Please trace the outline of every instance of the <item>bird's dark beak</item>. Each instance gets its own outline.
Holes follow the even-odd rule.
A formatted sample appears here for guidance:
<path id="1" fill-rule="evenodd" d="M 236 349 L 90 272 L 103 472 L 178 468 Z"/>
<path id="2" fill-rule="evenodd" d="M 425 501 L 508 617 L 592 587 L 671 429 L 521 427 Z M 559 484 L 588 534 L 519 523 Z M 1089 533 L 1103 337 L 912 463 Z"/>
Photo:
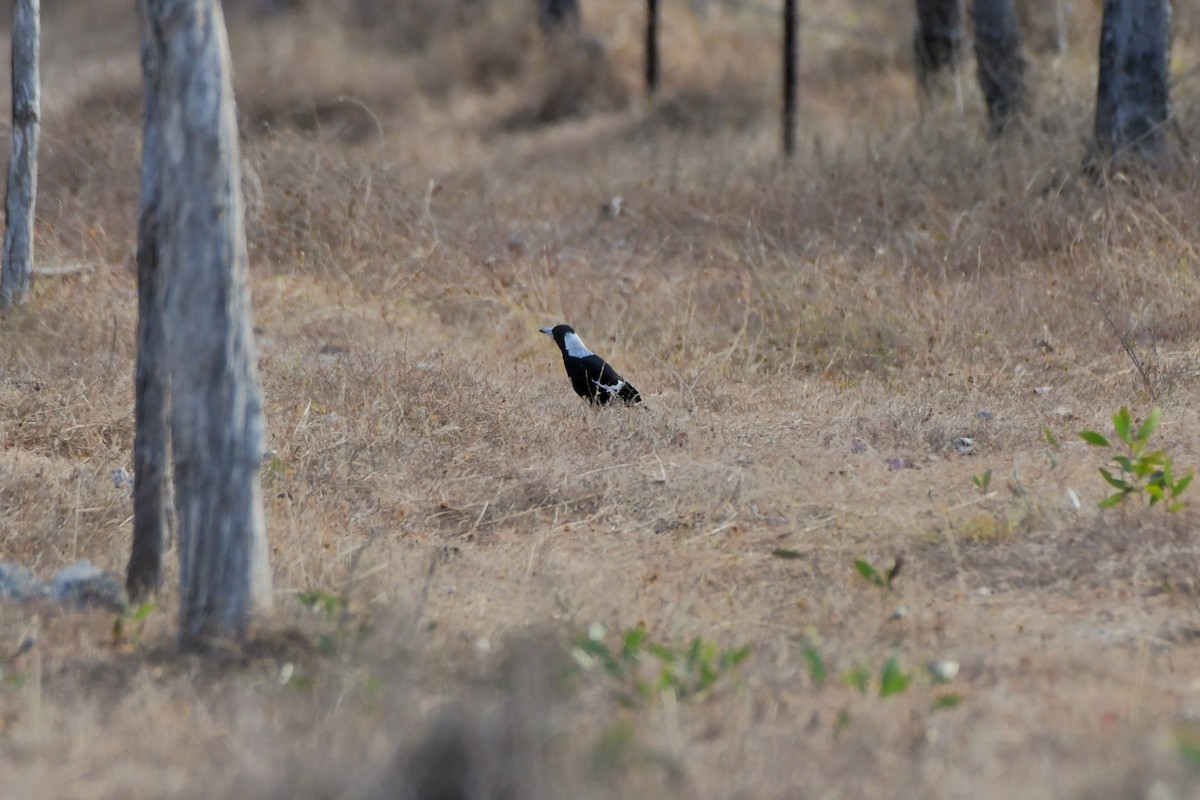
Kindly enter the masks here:
<path id="1" fill-rule="evenodd" d="M 553 329 L 548 327 L 546 328 L 542 328 L 538 329 L 538 331 L 549 336 L 553 336 Z"/>

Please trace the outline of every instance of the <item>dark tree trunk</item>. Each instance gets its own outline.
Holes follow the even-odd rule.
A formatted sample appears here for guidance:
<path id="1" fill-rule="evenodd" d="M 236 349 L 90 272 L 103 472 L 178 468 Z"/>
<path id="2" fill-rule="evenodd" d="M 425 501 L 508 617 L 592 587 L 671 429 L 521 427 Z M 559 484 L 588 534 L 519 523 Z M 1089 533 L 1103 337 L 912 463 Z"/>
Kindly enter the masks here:
<path id="1" fill-rule="evenodd" d="M 658 39 L 659 17 L 659 0 L 647 0 L 647 11 L 645 35 L 645 80 L 648 94 L 653 96 L 658 87 L 659 75 L 659 56 Z"/>
<path id="2" fill-rule="evenodd" d="M 974 40 L 979 82 L 987 107 L 990 133 L 994 136 L 1002 134 L 1016 115 L 1025 107 L 1025 77 L 1026 64 L 1021 48 L 1018 20 L 1011 0 L 973 0 L 972 13 L 975 35 Z"/>
<path id="3" fill-rule="evenodd" d="M 180 644 L 199 645 L 211 638 L 243 638 L 252 613 L 270 605 L 270 580 L 259 474 L 263 442 L 263 426 L 247 285 L 247 263 L 236 124 L 227 37 L 218 0 L 140 0 L 143 25 L 143 61 L 147 90 L 140 231 L 150 252 L 139 266 L 156 271 L 162 288 L 151 293 L 149 303 L 161 294 L 169 393 L 170 425 L 180 561 Z"/>
<path id="4" fill-rule="evenodd" d="M 938 74 L 958 64 L 960 55 L 961 19 L 959 0 L 916 0 L 917 28 L 914 34 L 914 48 L 918 86 L 925 93 L 931 92 L 936 85 L 935 79 Z"/>
<path id="5" fill-rule="evenodd" d="M 782 76 L 783 98 L 783 134 L 782 138 L 784 154 L 789 156 L 793 154 L 795 149 L 797 107 L 798 29 L 798 0 L 784 0 L 783 15 L 783 32 L 782 53 L 783 63 Z"/>
<path id="6" fill-rule="evenodd" d="M 157 215 L 161 204 L 155 171 L 143 170 L 141 190 L 137 251 L 138 306 L 137 353 L 134 384 L 135 388 L 134 491 L 134 523 L 131 553 L 126 576 L 126 589 L 131 602 L 139 602 L 157 590 L 161 583 L 162 562 L 168 511 L 166 484 L 167 474 L 167 365 L 164 336 L 162 279 L 158 257 Z M 145 120 L 159 119 L 158 94 L 151 77 L 159 74 L 158 54 L 149 35 L 142 35 L 143 71 L 146 77 L 143 94 Z M 145 125 L 143 148 L 144 153 L 157 153 L 161 145 L 158 140 L 159 126 Z"/>
<path id="7" fill-rule="evenodd" d="M 538 6 L 538 24 L 544 33 L 553 34 L 566 31 L 577 32 L 580 25 L 580 13 L 578 0 L 537 0 Z"/>
<path id="8" fill-rule="evenodd" d="M 40 39 L 39 0 L 17 0 L 13 3 L 12 56 L 12 141 L 8 175 L 3 253 L 0 269 L 0 311 L 22 303 L 29 294 L 33 267 L 33 233 L 37 183 L 37 156 L 40 120 L 40 96 L 39 61 Z"/>
<path id="9" fill-rule="evenodd" d="M 1171 6 L 1169 0 L 1104 0 L 1099 54 L 1099 71 L 1093 148 L 1088 160 L 1092 165 L 1130 153 L 1143 157 L 1153 156 L 1161 152 L 1164 128 L 1169 116 L 1168 80 Z"/>

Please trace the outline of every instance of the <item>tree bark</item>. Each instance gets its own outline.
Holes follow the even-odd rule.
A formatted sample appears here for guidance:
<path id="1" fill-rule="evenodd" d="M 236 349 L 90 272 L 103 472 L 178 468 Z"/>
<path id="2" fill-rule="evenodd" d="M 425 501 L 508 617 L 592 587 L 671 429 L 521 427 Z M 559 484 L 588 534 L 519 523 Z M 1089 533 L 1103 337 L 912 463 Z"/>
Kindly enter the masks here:
<path id="1" fill-rule="evenodd" d="M 794 153 L 795 145 L 797 106 L 798 32 L 798 0 L 784 0 L 783 8 L 782 75 L 783 99 L 783 129 L 782 142 L 785 155 L 790 156 Z"/>
<path id="2" fill-rule="evenodd" d="M 573 33 L 578 32 L 580 25 L 580 13 L 578 0 L 537 0 L 538 6 L 538 23 L 543 32 L 547 34 L 554 34 L 565 31 Z"/>
<path id="3" fill-rule="evenodd" d="M 143 24 L 143 62 L 147 87 L 140 233 L 147 233 L 147 269 L 158 270 L 165 321 L 164 351 L 169 365 L 169 412 L 180 561 L 180 644 L 201 645 L 210 638 L 244 638 L 252 614 L 270 605 L 270 578 L 259 475 L 264 433 L 250 313 L 239 156 L 228 44 L 220 4 L 215 0 L 140 0 Z"/>
<path id="4" fill-rule="evenodd" d="M 998 136 L 1004 132 L 1014 117 L 1024 109 L 1026 93 L 1025 80 L 1026 62 L 1021 50 L 1020 34 L 1017 17 L 1011 0 L 973 0 L 972 9 L 975 36 L 974 41 L 979 83 L 986 103 L 991 135 Z"/>
<path id="5" fill-rule="evenodd" d="M 917 26 L 914 36 L 914 48 L 918 86 L 927 95 L 935 89 L 937 75 L 958 64 L 961 36 L 961 16 L 959 0 L 916 0 Z"/>
<path id="6" fill-rule="evenodd" d="M 134 491 L 134 523 L 131 553 L 126 575 L 126 590 L 131 602 L 139 602 L 157 590 L 161 584 L 162 562 L 168 512 L 166 484 L 168 449 L 167 384 L 168 366 L 165 350 L 162 279 L 159 260 L 157 218 L 161 203 L 157 171 L 144 169 L 142 175 L 137 251 L 138 306 L 137 351 L 134 382 L 135 386 Z M 141 46 L 144 81 L 144 120 L 159 119 L 156 79 L 160 72 L 159 54 L 150 35 L 143 4 L 139 4 L 143 30 Z M 145 154 L 159 154 L 161 147 L 159 137 L 161 126 L 145 124 L 143 150 Z"/>
<path id="7" fill-rule="evenodd" d="M 659 15 L 659 0 L 647 0 L 647 10 L 645 34 L 645 78 L 647 93 L 652 96 L 656 93 L 659 81 L 659 49 L 658 45 Z"/>
<path id="8" fill-rule="evenodd" d="M 37 156 L 40 120 L 40 89 L 39 66 L 40 37 L 39 0 L 16 0 L 13 5 L 12 56 L 12 142 L 8 174 L 3 255 L 0 267 L 0 310 L 7 309 L 24 302 L 29 294 L 33 269 L 33 235 L 37 182 Z"/>
<path id="9" fill-rule="evenodd" d="M 1099 55 L 1099 69 L 1094 139 L 1090 163 L 1105 161 L 1127 154 L 1150 157 L 1158 154 L 1162 149 L 1163 132 L 1169 113 L 1168 79 L 1171 7 L 1169 0 L 1104 0 Z"/>

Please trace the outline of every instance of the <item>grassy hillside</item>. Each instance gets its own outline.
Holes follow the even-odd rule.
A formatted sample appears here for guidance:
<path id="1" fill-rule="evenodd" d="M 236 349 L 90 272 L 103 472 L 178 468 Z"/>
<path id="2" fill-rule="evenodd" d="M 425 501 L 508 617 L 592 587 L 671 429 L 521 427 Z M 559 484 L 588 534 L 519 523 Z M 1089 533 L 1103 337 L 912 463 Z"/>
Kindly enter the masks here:
<path id="1" fill-rule="evenodd" d="M 13 797 L 439 798 L 436 781 L 469 773 L 473 798 L 1184 797 L 1197 793 L 1200 555 L 1194 507 L 1170 514 L 1137 500 L 1103 512 L 1105 454 L 1081 442 L 1080 429 L 1109 430 L 1114 411 L 1165 409 L 1155 440 L 1185 473 L 1200 459 L 1200 289 L 1195 20 L 1176 9 L 1173 152 L 1160 167 L 1098 183 L 1079 174 L 1091 121 L 1099 8 L 1072 5 L 1066 53 L 1049 52 L 1049 21 L 1028 13 L 1034 104 L 1026 125 L 1007 141 L 989 142 L 970 63 L 938 102 L 919 103 L 910 70 L 910 7 L 871 0 L 803 3 L 800 155 L 779 159 L 773 5 L 665 2 L 662 93 L 650 102 L 640 90 L 640 6 L 584 1 L 584 42 L 544 43 L 527 2 L 297 1 L 275 16 L 249 0 L 228 6 L 245 165 L 253 295 L 271 455 L 263 470 L 277 605 L 244 648 L 183 657 L 174 651 L 174 581 L 153 606 L 121 616 L 42 605 L 0 604 L 0 773 Z M 39 265 L 88 269 L 37 279 L 29 304 L 0 320 L 0 554 L 46 575 L 83 557 L 120 573 L 131 537 L 131 499 L 110 474 L 131 464 L 140 81 L 136 18 L 125 0 L 77 0 L 44 8 L 44 120 L 37 235 Z M 536 328 L 566 321 L 642 390 L 643 407 L 593 411 L 571 392 L 556 349 Z M 890 587 L 875 586 L 859 572 L 897 565 Z"/>

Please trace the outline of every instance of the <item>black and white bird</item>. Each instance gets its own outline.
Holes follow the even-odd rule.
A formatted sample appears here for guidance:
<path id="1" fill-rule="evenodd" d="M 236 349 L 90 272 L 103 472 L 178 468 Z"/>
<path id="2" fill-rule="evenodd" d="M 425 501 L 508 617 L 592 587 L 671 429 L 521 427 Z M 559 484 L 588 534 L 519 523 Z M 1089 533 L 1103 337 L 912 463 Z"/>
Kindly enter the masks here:
<path id="1" fill-rule="evenodd" d="M 562 352 L 565 367 L 575 392 L 595 405 L 605 405 L 617 398 L 628 405 L 641 402 L 640 394 L 629 382 L 624 379 L 606 362 L 587 347 L 571 326 L 561 324 L 553 327 L 541 328 L 540 332 L 552 337 Z"/>

